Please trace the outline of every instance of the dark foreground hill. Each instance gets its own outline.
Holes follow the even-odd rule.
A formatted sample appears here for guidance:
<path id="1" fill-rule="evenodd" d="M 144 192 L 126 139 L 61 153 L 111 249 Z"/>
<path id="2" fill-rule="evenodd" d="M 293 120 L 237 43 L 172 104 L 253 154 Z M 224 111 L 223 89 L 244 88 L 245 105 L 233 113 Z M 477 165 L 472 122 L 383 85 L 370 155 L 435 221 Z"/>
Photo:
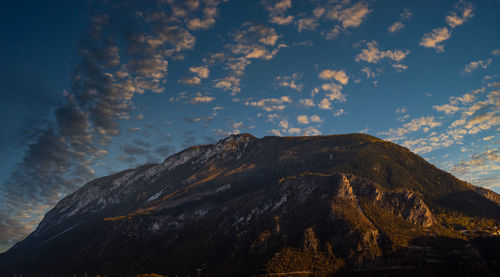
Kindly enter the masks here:
<path id="1" fill-rule="evenodd" d="M 297 272 L 317 276 L 494 276 L 500 273 L 500 238 L 494 235 L 500 225 L 499 196 L 491 191 L 474 187 L 437 168 L 403 147 L 363 134 L 306 137 L 266 137 L 259 139 L 247 134 L 228 137 L 214 145 L 203 145 L 189 148 L 168 158 L 162 164 L 150 164 L 94 180 L 59 202 L 45 217 L 35 232 L 0 256 L 0 276 L 81 276 L 87 275 L 134 276 L 139 273 L 158 273 L 170 276 L 245 276 Z"/>

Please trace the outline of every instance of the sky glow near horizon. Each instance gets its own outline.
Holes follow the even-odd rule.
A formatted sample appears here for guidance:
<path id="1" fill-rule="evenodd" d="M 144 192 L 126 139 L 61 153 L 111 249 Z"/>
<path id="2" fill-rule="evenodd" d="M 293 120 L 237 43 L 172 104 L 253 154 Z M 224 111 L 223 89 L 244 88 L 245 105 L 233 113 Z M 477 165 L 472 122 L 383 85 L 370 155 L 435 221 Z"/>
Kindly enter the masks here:
<path id="1" fill-rule="evenodd" d="M 11 3 L 1 11 L 0 71 L 1 115 L 0 149 L 2 165 L 0 172 L 0 252 L 5 250 L 34 230 L 46 212 L 65 196 L 92 179 L 146 163 L 160 162 L 170 155 L 192 145 L 212 143 L 231 134 L 247 132 L 259 137 L 271 135 L 283 136 L 322 135 L 362 132 L 400 144 L 461 179 L 500 192 L 499 116 L 500 102 L 500 3 L 496 1 L 342 1 L 290 0 L 268 1 L 168 0 L 164 1 L 111 1 L 105 4 L 95 1 L 72 3 L 65 1 Z"/>

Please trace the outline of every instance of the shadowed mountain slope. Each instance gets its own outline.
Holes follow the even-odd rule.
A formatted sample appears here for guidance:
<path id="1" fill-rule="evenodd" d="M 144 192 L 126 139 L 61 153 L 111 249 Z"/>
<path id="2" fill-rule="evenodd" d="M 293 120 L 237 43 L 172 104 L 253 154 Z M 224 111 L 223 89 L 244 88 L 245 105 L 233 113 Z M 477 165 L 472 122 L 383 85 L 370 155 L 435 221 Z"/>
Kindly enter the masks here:
<path id="1" fill-rule="evenodd" d="M 61 200 L 44 218 L 35 232 L 0 256 L 0 276 L 61 276 L 106 274 L 110 276 L 134 276 L 139 273 L 152 272 L 170 275 L 237 276 L 292 272 L 313 272 L 318 275 L 370 276 L 377 273 L 389 275 L 430 276 L 446 273 L 467 276 L 471 271 L 488 276 L 500 273 L 499 262 L 500 239 L 492 234 L 500 224 L 499 196 L 488 190 L 472 186 L 439 169 L 401 146 L 363 134 L 302 137 L 266 137 L 259 139 L 247 134 L 229 136 L 214 145 L 194 146 L 171 156 L 160 164 L 150 164 L 91 181 L 74 193 Z"/>

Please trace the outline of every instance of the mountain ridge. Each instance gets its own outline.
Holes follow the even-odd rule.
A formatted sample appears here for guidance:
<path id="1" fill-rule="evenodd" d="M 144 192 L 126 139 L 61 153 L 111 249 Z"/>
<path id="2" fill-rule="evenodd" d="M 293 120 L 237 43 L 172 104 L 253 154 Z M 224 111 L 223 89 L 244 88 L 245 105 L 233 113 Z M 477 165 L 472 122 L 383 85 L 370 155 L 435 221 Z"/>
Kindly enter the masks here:
<path id="1" fill-rule="evenodd" d="M 161 163 L 144 165 L 93 180 L 62 200 L 47 214 L 34 232 L 0 257 L 0 273 L 24 272 L 37 276 L 33 268 L 56 275 L 83 272 L 132 275 L 150 269 L 171 274 L 185 274 L 200 266 L 206 274 L 235 275 L 236 268 L 245 268 L 247 275 L 268 272 L 278 272 L 287 267 L 275 257 L 286 257 L 304 262 L 297 268 L 332 272 L 343 269 L 366 267 L 384 257 L 383 263 L 388 263 L 390 254 L 407 248 L 418 237 L 428 234 L 466 241 L 466 237 L 449 225 L 458 219 L 494 229 L 500 219 L 500 206 L 493 201 L 499 196 L 488 190 L 475 187 L 439 169 L 401 146 L 365 134 L 356 134 L 304 137 L 266 137 L 259 139 L 249 134 L 228 136 L 215 144 L 194 146 L 172 155 Z M 52 259 L 42 256 L 49 255 L 57 257 L 70 257 L 71 265 L 54 268 Z M 475 269 L 491 272 L 488 262 L 478 263 L 472 253 Z M 22 257 L 28 251 L 32 251 L 31 259 Z M 90 253 L 105 261 L 100 264 Z M 154 249 L 145 249 L 140 240 Z M 208 241 L 200 240 L 203 234 L 207 235 Z M 250 256 L 256 262 L 248 262 L 246 256 Z M 125 250 L 119 251 L 120 245 L 127 245 Z"/>

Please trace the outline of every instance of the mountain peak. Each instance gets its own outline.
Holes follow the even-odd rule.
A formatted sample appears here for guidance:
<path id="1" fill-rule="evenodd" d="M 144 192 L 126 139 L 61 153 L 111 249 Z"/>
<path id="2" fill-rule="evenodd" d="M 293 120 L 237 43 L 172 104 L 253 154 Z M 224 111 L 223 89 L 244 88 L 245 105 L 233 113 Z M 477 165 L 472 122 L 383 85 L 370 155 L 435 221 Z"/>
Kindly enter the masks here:
<path id="1" fill-rule="evenodd" d="M 436 268 L 446 267 L 452 274 L 464 267 L 449 265 L 457 259 L 468 268 L 484 271 L 491 256 L 483 256 L 486 247 L 495 243 L 477 238 L 477 234 L 493 232 L 500 226 L 500 206 L 494 202 L 499 196 L 489 190 L 476 188 L 439 169 L 403 147 L 363 134 L 297 137 L 271 137 L 257 138 L 249 134 L 230 135 L 214 144 L 194 146 L 170 156 L 163 163 L 146 165 L 94 180 L 59 202 L 45 217 L 35 232 L 0 257 L 0 276 L 22 273 L 26 275 L 65 276 L 87 272 L 112 276 L 127 276 L 152 270 L 169 275 L 195 275 L 194 269 L 200 268 L 205 275 L 229 276 L 298 271 L 334 272 L 338 270 L 368 269 L 372 265 L 404 268 L 420 261 L 421 257 L 398 264 L 400 257 L 412 257 L 418 249 L 432 249 Z M 61 265 L 56 262 L 64 258 L 68 262 Z M 448 253 L 460 253 L 460 257 L 449 256 Z"/>

